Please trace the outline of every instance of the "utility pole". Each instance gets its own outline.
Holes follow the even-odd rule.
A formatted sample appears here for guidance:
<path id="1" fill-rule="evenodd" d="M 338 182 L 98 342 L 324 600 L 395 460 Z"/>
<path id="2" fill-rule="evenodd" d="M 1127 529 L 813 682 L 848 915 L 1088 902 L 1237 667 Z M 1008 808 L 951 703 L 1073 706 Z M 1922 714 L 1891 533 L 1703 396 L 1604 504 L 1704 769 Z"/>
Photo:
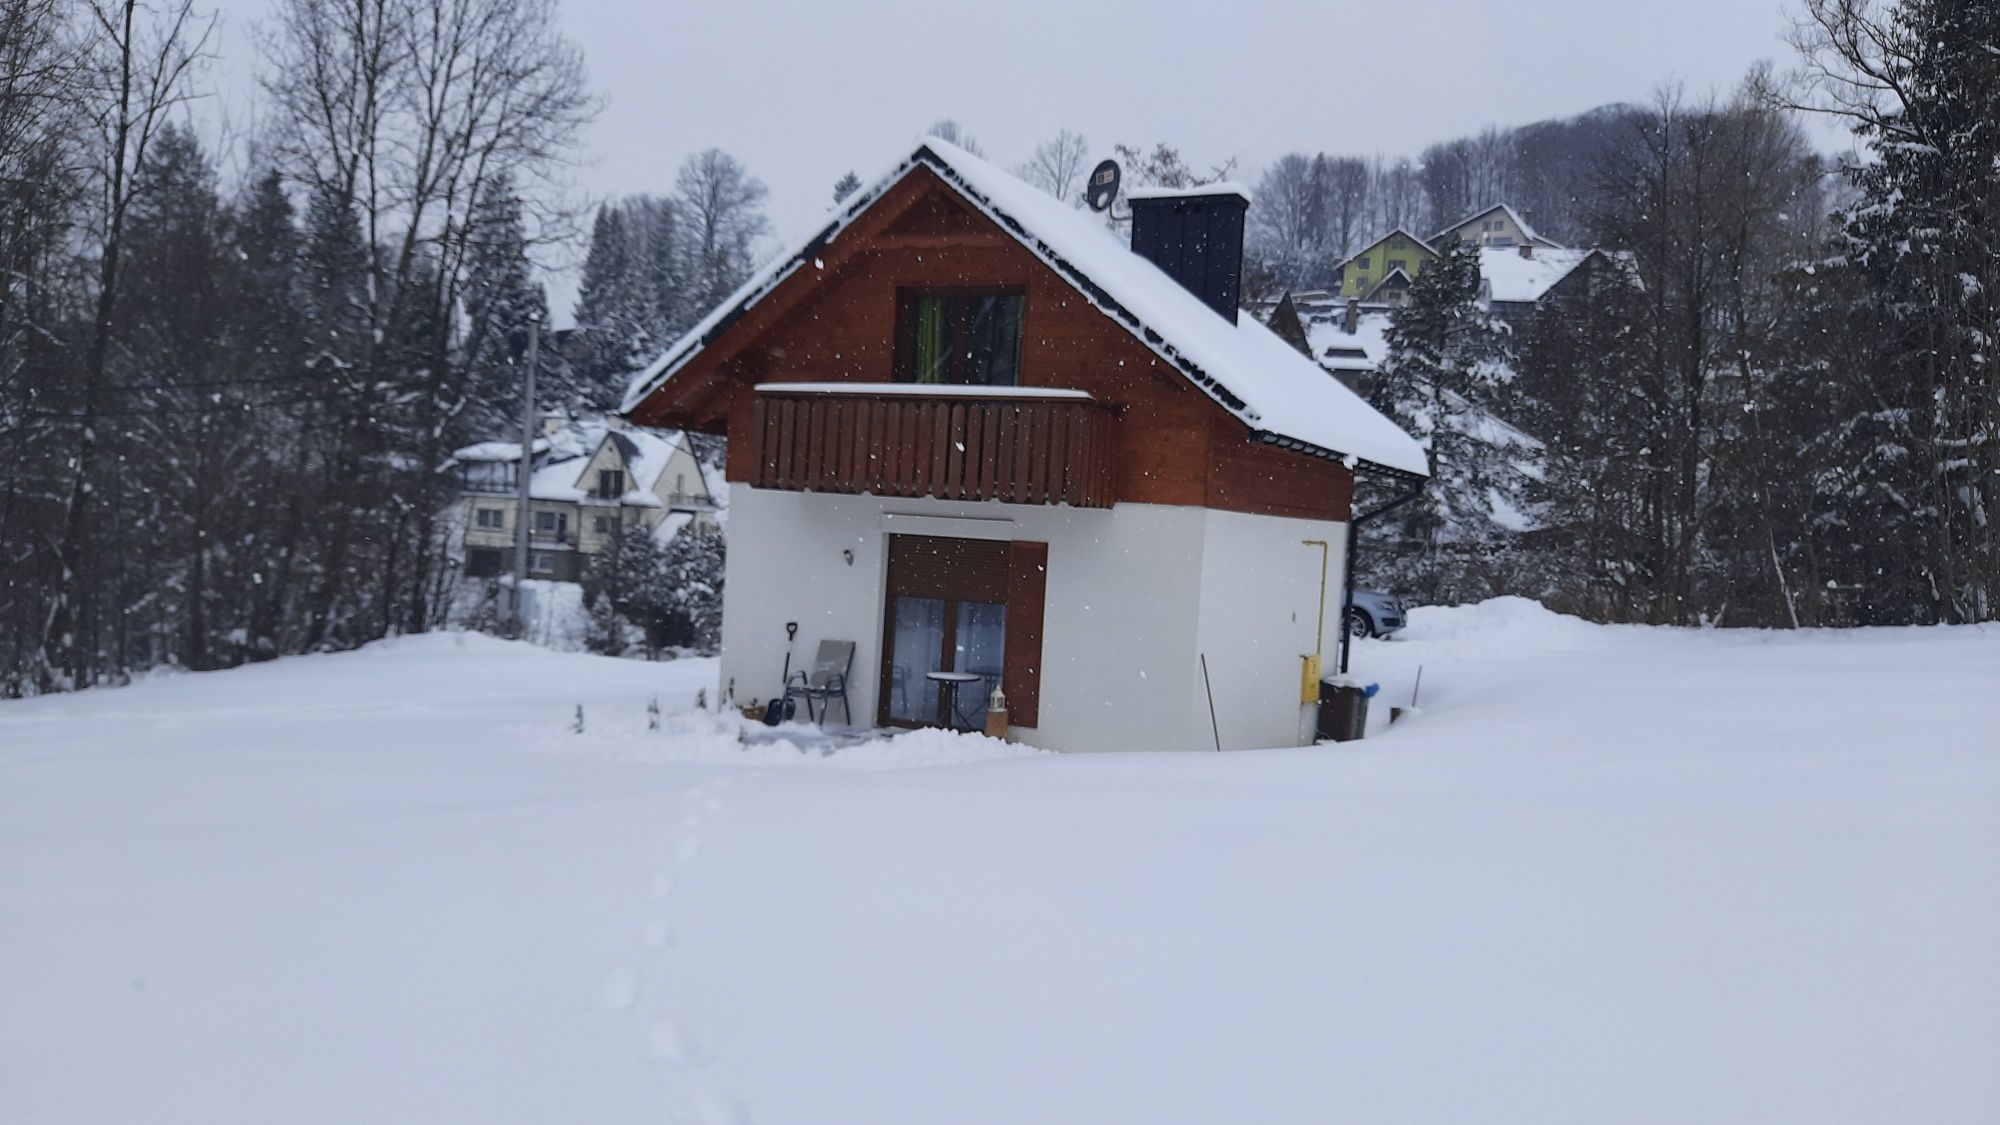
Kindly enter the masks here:
<path id="1" fill-rule="evenodd" d="M 531 508 L 530 486 L 533 468 L 532 451 L 539 419 L 536 402 L 536 376 L 538 365 L 539 331 L 540 326 L 538 317 L 530 325 L 523 378 L 521 447 L 518 462 L 517 500 L 512 602 L 513 634 L 515 639 L 527 639 L 525 584 L 528 567 Z"/>

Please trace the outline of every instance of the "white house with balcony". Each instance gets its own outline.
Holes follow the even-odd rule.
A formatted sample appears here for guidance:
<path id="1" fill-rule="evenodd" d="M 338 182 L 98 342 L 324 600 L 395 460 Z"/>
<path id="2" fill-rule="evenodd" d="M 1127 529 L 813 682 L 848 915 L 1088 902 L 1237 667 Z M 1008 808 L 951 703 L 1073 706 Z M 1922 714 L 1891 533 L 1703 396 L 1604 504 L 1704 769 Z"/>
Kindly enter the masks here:
<path id="1" fill-rule="evenodd" d="M 825 714 L 856 726 L 975 728 L 1004 710 L 1011 738 L 1057 750 L 1209 750 L 1301 745 L 1314 741 L 1321 683 L 1341 632 L 1345 572 L 1357 474 L 1407 493 L 1427 476 L 1427 455 L 1413 438 L 1240 308 L 1245 192 L 1231 185 L 1130 192 L 1130 243 L 1090 216 L 947 142 L 930 137 L 879 180 L 843 200 L 826 227 L 765 267 L 635 380 L 623 410 L 636 423 L 726 436 L 730 513 L 717 698 L 748 706 L 786 692 L 785 669 L 844 664 L 846 689 Z"/>

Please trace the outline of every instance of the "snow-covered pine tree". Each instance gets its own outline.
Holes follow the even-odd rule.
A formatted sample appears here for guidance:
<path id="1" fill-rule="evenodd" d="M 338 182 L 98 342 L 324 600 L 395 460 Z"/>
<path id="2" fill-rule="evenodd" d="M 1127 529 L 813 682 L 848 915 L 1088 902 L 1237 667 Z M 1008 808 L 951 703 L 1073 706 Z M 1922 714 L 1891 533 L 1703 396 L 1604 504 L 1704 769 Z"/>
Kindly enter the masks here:
<path id="1" fill-rule="evenodd" d="M 670 618 L 673 628 L 672 642 L 706 652 L 715 652 L 719 645 L 726 546 L 721 530 L 710 527 L 689 527 L 669 541 L 664 552 L 667 597 L 672 608 Z"/>
<path id="2" fill-rule="evenodd" d="M 1392 313 L 1387 360 L 1369 398 L 1427 448 L 1431 478 L 1420 499 L 1389 516 L 1388 533 L 1405 541 L 1405 571 L 1395 576 L 1428 601 L 1458 601 L 1494 593 L 1492 573 L 1479 560 L 1503 543 L 1508 530 L 1495 515 L 1515 510 L 1522 504 L 1522 465 L 1535 454 L 1532 443 L 1499 416 L 1502 392 L 1512 381 L 1508 331 L 1481 305 L 1478 249 L 1469 243 L 1452 243 L 1411 282 L 1407 304 Z"/>
<path id="3" fill-rule="evenodd" d="M 600 206 L 595 217 L 574 312 L 575 328 L 569 357 L 583 403 L 594 410 L 614 406 L 623 393 L 625 376 L 633 369 L 634 354 L 646 338 L 647 295 L 638 283 L 634 242 L 628 231 L 626 204 L 608 202 Z"/>
<path id="4" fill-rule="evenodd" d="M 843 202 L 862 186 L 859 177 L 854 171 L 850 170 L 837 181 L 833 188 L 833 199 L 835 203 Z"/>
<path id="5" fill-rule="evenodd" d="M 1892 326 L 1895 358 L 1849 421 L 1857 448 L 1874 451 L 1874 472 L 1859 485 L 1850 519 L 1873 546 L 1874 574 L 1863 576 L 1879 613 L 1890 619 L 1968 621 L 2000 616 L 2000 369 L 1993 357 L 2000 334 L 2000 111 L 2000 6 L 1984 0 L 1903 0 L 1887 12 L 1838 0 L 1808 0 L 1799 44 L 1811 58 L 1824 109 L 1848 120 L 1873 157 L 1851 173 L 1862 198 L 1845 216 L 1850 261 L 1868 277 Z"/>

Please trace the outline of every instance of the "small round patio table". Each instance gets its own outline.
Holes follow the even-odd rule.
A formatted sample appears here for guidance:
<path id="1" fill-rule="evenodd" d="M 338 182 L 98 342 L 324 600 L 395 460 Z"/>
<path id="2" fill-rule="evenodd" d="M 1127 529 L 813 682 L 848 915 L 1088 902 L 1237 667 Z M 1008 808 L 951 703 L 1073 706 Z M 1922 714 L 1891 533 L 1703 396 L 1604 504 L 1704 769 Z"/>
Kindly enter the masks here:
<path id="1" fill-rule="evenodd" d="M 957 699 L 959 690 L 965 685 L 978 682 L 986 678 L 979 674 L 968 672 L 946 671 L 926 672 L 926 678 L 936 682 L 943 697 L 949 718 L 956 729 L 973 729 L 972 724 L 965 720 L 958 708 Z"/>

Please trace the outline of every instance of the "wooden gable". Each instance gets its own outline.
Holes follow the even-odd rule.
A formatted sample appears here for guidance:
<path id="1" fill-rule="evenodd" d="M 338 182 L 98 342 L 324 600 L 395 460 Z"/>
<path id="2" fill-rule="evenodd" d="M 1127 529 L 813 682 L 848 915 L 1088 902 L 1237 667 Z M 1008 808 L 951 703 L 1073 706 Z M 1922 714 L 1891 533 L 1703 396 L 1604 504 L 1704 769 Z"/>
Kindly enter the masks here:
<path id="1" fill-rule="evenodd" d="M 1261 513 L 1345 519 L 1352 490 L 1352 472 L 1338 462 L 1310 457 L 1256 441 L 1245 424 L 1197 388 L 985 214 L 972 208 L 928 167 L 918 167 L 892 186 L 826 246 L 715 335 L 662 386 L 630 412 L 635 423 L 729 434 L 728 479 L 748 481 L 758 383 L 882 383 L 894 381 L 895 316 L 899 289 L 1005 288 L 1025 294 L 1020 382 L 1026 387 L 1080 390 L 1116 408 L 1115 496 L 1121 502 L 1206 506 Z"/>

